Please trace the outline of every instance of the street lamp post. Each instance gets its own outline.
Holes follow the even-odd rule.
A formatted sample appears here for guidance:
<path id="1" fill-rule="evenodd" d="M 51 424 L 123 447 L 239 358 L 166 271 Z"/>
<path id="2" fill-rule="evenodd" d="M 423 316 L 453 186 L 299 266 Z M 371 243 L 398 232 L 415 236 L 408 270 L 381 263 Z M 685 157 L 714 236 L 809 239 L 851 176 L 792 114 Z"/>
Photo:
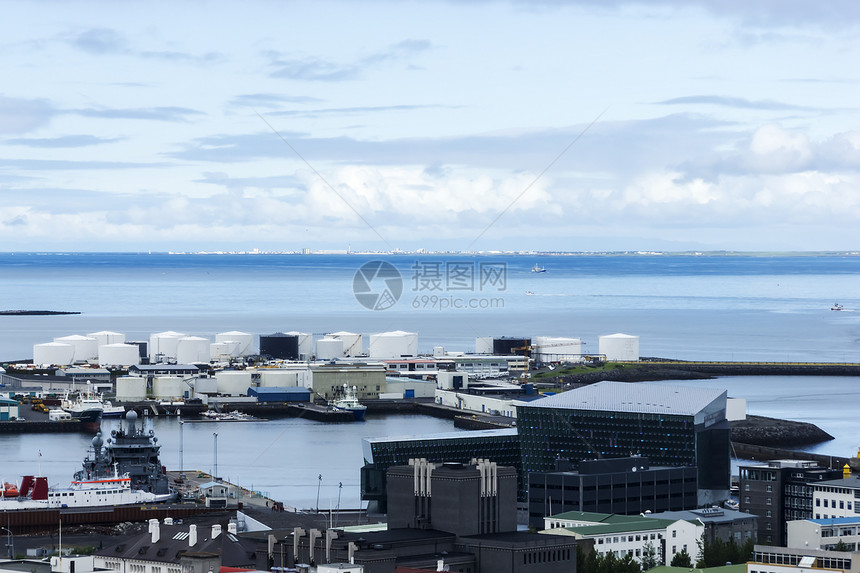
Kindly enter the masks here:
<path id="1" fill-rule="evenodd" d="M 184 467 L 183 458 L 183 435 L 184 421 L 180 420 L 179 423 L 180 429 L 179 452 L 179 469 L 181 473 Z"/>
<path id="2" fill-rule="evenodd" d="M 217 439 L 218 435 L 217 432 L 213 432 L 214 442 L 214 473 L 213 478 L 216 478 L 218 474 L 217 459 Z"/>
<path id="3" fill-rule="evenodd" d="M 5 530 L 7 533 L 7 550 L 9 560 L 14 559 L 15 552 L 14 551 L 14 539 L 11 530 L 5 527 L 0 526 L 0 530 Z"/>

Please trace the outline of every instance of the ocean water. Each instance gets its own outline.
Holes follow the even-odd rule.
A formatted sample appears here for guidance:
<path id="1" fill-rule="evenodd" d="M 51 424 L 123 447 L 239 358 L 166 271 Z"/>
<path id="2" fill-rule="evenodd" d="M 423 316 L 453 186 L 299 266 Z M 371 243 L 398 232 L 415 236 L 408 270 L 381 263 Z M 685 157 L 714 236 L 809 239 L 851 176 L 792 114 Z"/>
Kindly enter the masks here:
<path id="1" fill-rule="evenodd" d="M 148 340 L 152 333 L 171 330 L 212 338 L 220 331 L 239 330 L 257 334 L 296 330 L 317 334 L 345 330 L 367 334 L 398 329 L 417 332 L 422 353 L 440 344 L 451 350 L 473 351 L 476 336 L 570 336 L 582 338 L 588 351 L 596 352 L 599 335 L 623 332 L 640 336 L 640 355 L 683 359 L 860 362 L 860 256 L 613 256 L 273 255 L 23 254 L 0 254 L 0 309 L 76 310 L 83 314 L 60 316 L 0 316 L 0 360 L 32 358 L 33 346 L 61 336 L 107 330 L 125 333 L 128 340 Z M 426 417 L 386 416 L 359 424 L 327 425 L 304 420 L 276 420 L 263 423 L 189 424 L 184 425 L 184 467 L 210 471 L 214 463 L 214 432 L 218 432 L 218 473 L 297 507 L 315 507 L 318 488 L 321 508 L 335 507 L 339 493 L 342 507 L 359 506 L 360 438 L 454 431 L 450 422 Z M 682 383 L 726 388 L 731 396 L 748 398 L 748 413 L 814 422 L 837 438 L 810 449 L 835 455 L 853 455 L 860 443 L 856 414 L 860 408 L 860 386 L 854 378 L 804 377 L 730 377 Z M 41 466 L 52 484 L 66 484 L 80 463 L 91 437 L 80 435 L 0 435 L 0 479 L 12 480 Z M 367 310 L 354 296 L 355 274 L 366 263 L 380 260 L 390 262 L 399 272 L 402 290 L 396 304 L 384 310 Z M 179 424 L 174 420 L 156 420 L 151 423 L 164 448 L 163 462 L 171 469 L 179 466 Z M 835 301 L 845 305 L 842 313 L 829 310 Z M 483 281 L 481 271 L 502 270 Z M 535 263 L 547 268 L 545 273 L 530 272 Z M 479 308 L 451 308 L 458 302 Z M 373 293 L 386 285 L 371 282 Z"/>
<path id="2" fill-rule="evenodd" d="M 343 330 L 368 333 L 401 329 L 419 333 L 419 350 L 429 352 L 439 344 L 451 350 L 473 351 L 477 336 L 570 336 L 582 338 L 588 351 L 596 352 L 599 335 L 623 332 L 640 336 L 640 355 L 687 359 L 794 361 L 860 361 L 860 288 L 860 256 L 583 256 L 301 255 L 39 254 L 0 254 L 0 309 L 39 309 L 80 311 L 80 315 L 50 316 L 0 316 L 0 360 L 32 358 L 32 346 L 60 336 L 106 330 L 124 332 L 129 340 L 148 340 L 151 333 L 172 330 L 214 339 L 215 333 L 238 329 L 256 334 L 295 330 L 318 334 Z M 376 260 L 389 261 L 401 274 L 402 292 L 397 303 L 385 310 L 368 310 L 357 301 L 353 291 L 356 272 L 364 263 Z M 502 268 L 503 281 L 480 280 L 481 268 Z M 529 272 L 535 263 L 547 268 L 546 274 Z M 842 303 L 847 311 L 831 312 L 833 302 Z M 472 282 L 463 277 L 471 268 Z"/>

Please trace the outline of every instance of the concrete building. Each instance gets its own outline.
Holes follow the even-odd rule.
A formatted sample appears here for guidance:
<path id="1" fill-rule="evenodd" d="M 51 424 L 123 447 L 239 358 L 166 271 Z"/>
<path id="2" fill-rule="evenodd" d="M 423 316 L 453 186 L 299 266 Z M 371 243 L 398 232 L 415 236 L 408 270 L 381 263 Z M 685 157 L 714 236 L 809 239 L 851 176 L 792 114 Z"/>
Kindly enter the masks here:
<path id="1" fill-rule="evenodd" d="M 516 508 L 517 474 L 515 468 L 498 465 L 487 460 L 473 460 L 468 464 L 458 462 L 432 463 L 424 459 L 414 459 L 406 466 L 396 466 L 388 469 L 388 525 L 390 529 L 403 528 L 435 529 L 454 533 L 461 536 L 516 531 Z"/>
<path id="2" fill-rule="evenodd" d="M 529 525 L 536 528 L 542 528 L 547 515 L 568 512 L 587 512 L 637 515 L 646 511 L 655 512 L 674 510 L 695 509 L 698 505 L 697 470 L 695 466 L 671 467 L 651 467 L 648 457 L 628 457 L 580 461 L 578 471 L 572 471 L 567 460 L 559 461 L 557 469 L 567 471 L 533 472 L 528 475 Z"/>
<path id="3" fill-rule="evenodd" d="M 602 382 L 530 402 L 517 403 L 517 425 L 523 457 L 523 469 L 526 473 L 553 471 L 557 459 L 567 459 L 574 463 L 587 459 L 628 457 L 631 453 L 648 457 L 651 462 L 663 466 L 697 466 L 698 506 L 722 503 L 729 495 L 730 466 L 729 461 L 730 430 L 726 417 L 726 392 L 722 390 L 681 386 Z"/>
<path id="4" fill-rule="evenodd" d="M 821 519 L 849 517 L 856 517 L 860 510 L 860 478 L 851 475 L 838 479 L 833 479 L 811 483 L 812 493 L 812 513 L 815 519 Z"/>
<path id="5" fill-rule="evenodd" d="M 850 516 L 837 518 L 798 520 L 787 522 L 787 547 L 811 548 L 822 550 L 836 550 L 840 542 L 845 551 L 857 552 L 860 545 L 860 516 Z"/>
<path id="6" fill-rule="evenodd" d="M 841 472 L 821 467 L 814 461 L 791 460 L 775 460 L 762 464 L 739 467 L 739 505 L 741 511 L 759 516 L 757 540 L 762 544 L 785 545 L 787 537 L 786 522 L 801 519 L 809 519 L 813 517 L 813 484 L 827 482 L 841 476 Z"/>
<path id="7" fill-rule="evenodd" d="M 856 553 L 818 550 L 810 548 L 790 548 L 756 545 L 754 549 L 753 557 L 747 564 L 747 573 L 804 573 L 810 571 L 828 571 L 850 573 L 860 573 L 860 559 Z"/>
<path id="8" fill-rule="evenodd" d="M 380 395 L 387 392 L 386 383 L 386 369 L 382 364 L 362 363 L 337 363 L 311 366 L 311 376 L 314 393 L 328 400 L 337 396 L 342 390 L 344 384 L 356 387 L 356 395 L 359 400 L 378 399 Z"/>
<path id="9" fill-rule="evenodd" d="M 726 543 L 732 540 L 738 546 L 742 546 L 747 540 L 756 538 L 758 517 L 747 513 L 720 507 L 710 507 L 679 511 L 656 512 L 645 516 L 650 518 L 675 520 L 682 519 L 692 522 L 701 522 L 704 527 L 704 538 L 706 542 L 713 543 L 718 539 Z"/>

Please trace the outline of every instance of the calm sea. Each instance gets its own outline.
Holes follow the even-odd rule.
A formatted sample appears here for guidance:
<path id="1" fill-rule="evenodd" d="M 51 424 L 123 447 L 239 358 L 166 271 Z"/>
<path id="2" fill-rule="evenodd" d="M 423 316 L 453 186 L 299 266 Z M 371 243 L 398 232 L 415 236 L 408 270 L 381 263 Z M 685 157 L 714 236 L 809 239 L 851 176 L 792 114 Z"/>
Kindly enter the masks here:
<path id="1" fill-rule="evenodd" d="M 477 256 L 62 254 L 0 254 L 0 309 L 38 309 L 80 311 L 80 316 L 0 316 L 0 359 L 32 358 L 33 345 L 66 335 L 108 330 L 126 333 L 128 340 L 148 340 L 151 333 L 172 330 L 213 339 L 216 333 L 235 329 L 257 334 L 296 330 L 318 334 L 343 330 L 369 334 L 397 329 L 418 332 L 421 352 L 441 344 L 450 350 L 473 351 L 476 336 L 579 336 L 596 353 L 599 335 L 623 332 L 640 336 L 640 355 L 686 359 L 860 362 L 860 272 L 860 256 Z M 391 416 L 356 425 L 327 425 L 301 420 L 280 420 L 257 424 L 185 424 L 184 429 L 184 467 L 210 470 L 214 463 L 214 432 L 218 432 L 219 473 L 299 507 L 315 507 L 318 487 L 321 507 L 335 506 L 340 492 L 342 507 L 358 507 L 362 437 L 453 431 L 450 423 L 430 418 Z M 855 378 L 747 378 L 737 377 L 688 384 L 721 385 L 733 396 L 748 398 L 750 413 L 814 422 L 838 438 L 817 448 L 818 452 L 853 456 L 859 444 L 856 420 L 860 399 Z M 41 449 L 42 472 L 54 483 L 66 483 L 79 464 L 90 438 L 83 436 L 0 436 L 0 479 L 13 479 L 36 470 Z M 364 263 L 382 260 L 398 269 L 402 288 L 396 304 L 385 310 L 369 311 L 354 298 L 355 273 Z M 151 422 L 164 448 L 164 461 L 170 469 L 179 466 L 179 425 L 170 419 Z M 377 293 L 387 284 L 378 280 L 368 284 Z M 544 273 L 530 272 L 535 264 L 547 269 Z M 847 310 L 830 311 L 836 301 Z"/>

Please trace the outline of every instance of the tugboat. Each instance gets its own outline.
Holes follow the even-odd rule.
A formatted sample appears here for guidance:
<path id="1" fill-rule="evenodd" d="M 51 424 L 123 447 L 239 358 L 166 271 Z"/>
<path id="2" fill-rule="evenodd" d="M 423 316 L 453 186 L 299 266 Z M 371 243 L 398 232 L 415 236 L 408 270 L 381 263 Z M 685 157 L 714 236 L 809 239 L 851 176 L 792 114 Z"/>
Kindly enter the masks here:
<path id="1" fill-rule="evenodd" d="M 339 398 L 333 401 L 332 405 L 334 409 L 352 412 L 354 417 L 355 421 L 363 421 L 367 407 L 359 402 L 356 396 L 357 386 L 348 387 L 348 384 L 343 384 L 343 395 Z"/>

